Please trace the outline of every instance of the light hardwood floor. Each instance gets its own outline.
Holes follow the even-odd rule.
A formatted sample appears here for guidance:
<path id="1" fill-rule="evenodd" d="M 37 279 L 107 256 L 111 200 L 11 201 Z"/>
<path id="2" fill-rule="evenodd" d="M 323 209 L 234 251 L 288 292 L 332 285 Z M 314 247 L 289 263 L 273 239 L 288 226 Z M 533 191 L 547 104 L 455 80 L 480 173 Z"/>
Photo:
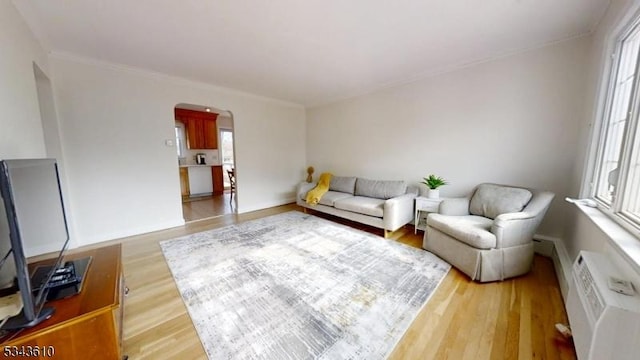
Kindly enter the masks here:
<path id="1" fill-rule="evenodd" d="M 223 215 L 232 214 L 235 212 L 235 201 L 231 201 L 230 194 L 227 190 L 223 195 L 207 196 L 208 197 L 189 199 L 186 201 L 183 200 L 182 209 L 183 207 L 183 216 L 186 222 L 189 222 Z"/>
<path id="2" fill-rule="evenodd" d="M 558 322 L 567 323 L 566 315 L 551 261 L 537 255 L 532 272 L 528 275 L 507 281 L 485 284 L 474 283 L 454 268 L 450 271 L 399 343 L 389 358 L 398 359 L 575 359 L 574 346 L 555 333 L 554 324 Z M 122 239 L 124 270 L 126 283 L 131 291 L 125 301 L 124 350 L 130 359 L 206 359 L 205 354 L 158 244 L 162 240 L 291 210 L 301 210 L 295 205 L 288 205 L 241 215 L 228 215 L 192 223 L 174 229 Z M 389 241 L 398 241 L 417 247 L 421 245 L 421 234 L 413 235 L 413 228 L 407 227 L 395 233 Z M 346 222 L 350 225 L 382 235 L 380 230 Z"/>

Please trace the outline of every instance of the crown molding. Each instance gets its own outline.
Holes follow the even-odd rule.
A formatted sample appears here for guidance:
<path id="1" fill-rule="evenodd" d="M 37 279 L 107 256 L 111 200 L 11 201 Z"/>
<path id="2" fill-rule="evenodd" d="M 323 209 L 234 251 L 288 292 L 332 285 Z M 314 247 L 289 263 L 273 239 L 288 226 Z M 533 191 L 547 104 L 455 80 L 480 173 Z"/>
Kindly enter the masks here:
<path id="1" fill-rule="evenodd" d="M 176 85 L 192 87 L 210 91 L 217 91 L 240 96 L 289 107 L 304 109 L 304 106 L 300 104 L 278 99 L 268 97 L 221 86 L 199 81 L 154 71 L 148 69 L 117 63 L 110 62 L 93 58 L 83 56 L 68 52 L 55 50 L 49 53 L 49 57 L 55 59 L 89 65 L 128 73 L 156 80 L 165 81 L 172 83 Z"/>
<path id="2" fill-rule="evenodd" d="M 311 104 L 305 107 L 309 110 L 314 108 L 354 99 L 364 96 L 373 94 L 397 87 L 408 85 L 431 78 L 469 68 L 486 63 L 524 54 L 547 47 L 570 41 L 591 35 L 591 32 L 572 35 L 558 40 L 550 41 L 523 48 L 495 54 L 469 61 L 464 61 L 454 64 L 444 66 L 410 76 L 398 81 L 394 81 L 383 84 L 371 86 L 358 92 L 355 92 L 349 95 L 333 98 L 322 102 Z"/>

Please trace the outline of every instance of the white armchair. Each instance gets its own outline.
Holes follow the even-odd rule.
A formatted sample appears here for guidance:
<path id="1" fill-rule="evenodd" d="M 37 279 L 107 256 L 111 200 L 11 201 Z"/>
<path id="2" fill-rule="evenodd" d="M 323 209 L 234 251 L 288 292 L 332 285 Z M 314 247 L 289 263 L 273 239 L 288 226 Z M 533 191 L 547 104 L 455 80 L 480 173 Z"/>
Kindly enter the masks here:
<path id="1" fill-rule="evenodd" d="M 441 257 L 466 274 L 473 280 L 484 282 L 500 280 L 525 274 L 530 270 L 533 258 L 533 246 L 532 237 L 543 218 L 554 196 L 551 192 L 492 184 L 482 184 L 477 186 L 468 198 L 446 199 L 441 202 L 438 213 L 429 214 L 423 241 L 423 248 Z"/>

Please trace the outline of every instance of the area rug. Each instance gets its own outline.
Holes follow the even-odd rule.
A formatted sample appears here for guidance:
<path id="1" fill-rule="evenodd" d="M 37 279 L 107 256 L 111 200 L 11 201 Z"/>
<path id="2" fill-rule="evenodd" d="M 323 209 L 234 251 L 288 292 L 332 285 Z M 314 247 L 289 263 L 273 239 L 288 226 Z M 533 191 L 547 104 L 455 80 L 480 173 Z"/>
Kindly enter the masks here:
<path id="1" fill-rule="evenodd" d="M 414 248 L 314 216 L 294 211 L 161 242 L 162 250 L 206 352 L 210 359 L 382 359 L 387 357 L 451 266 L 427 251 Z"/>

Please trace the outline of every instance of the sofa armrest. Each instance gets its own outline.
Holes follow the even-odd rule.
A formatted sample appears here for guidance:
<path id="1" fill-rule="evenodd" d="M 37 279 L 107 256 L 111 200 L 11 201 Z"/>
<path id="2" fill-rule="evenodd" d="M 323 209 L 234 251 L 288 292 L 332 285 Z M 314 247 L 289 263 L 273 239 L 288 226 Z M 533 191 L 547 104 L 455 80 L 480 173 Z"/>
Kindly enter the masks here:
<path id="1" fill-rule="evenodd" d="M 525 244 L 531 242 L 535 231 L 540 221 L 536 215 L 528 212 L 517 212 L 515 213 L 507 213 L 499 215 L 494 221 L 494 222 L 490 231 L 496 235 L 496 247 L 499 248 Z"/>
<path id="2" fill-rule="evenodd" d="M 414 212 L 414 201 L 416 194 L 412 193 L 409 193 L 389 199 L 387 199 L 384 204 L 383 217 L 384 230 L 394 231 L 413 220 Z"/>
<path id="3" fill-rule="evenodd" d="M 469 215 L 469 208 L 470 200 L 469 196 L 464 198 L 452 198 L 444 199 L 440 204 L 438 213 L 444 215 L 461 216 L 465 215 Z"/>
<path id="4" fill-rule="evenodd" d="M 302 182 L 297 185 L 296 198 L 296 203 L 299 204 L 306 204 L 304 200 L 301 198 L 304 196 L 312 189 L 317 185 L 313 183 Z"/>

